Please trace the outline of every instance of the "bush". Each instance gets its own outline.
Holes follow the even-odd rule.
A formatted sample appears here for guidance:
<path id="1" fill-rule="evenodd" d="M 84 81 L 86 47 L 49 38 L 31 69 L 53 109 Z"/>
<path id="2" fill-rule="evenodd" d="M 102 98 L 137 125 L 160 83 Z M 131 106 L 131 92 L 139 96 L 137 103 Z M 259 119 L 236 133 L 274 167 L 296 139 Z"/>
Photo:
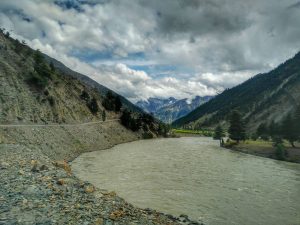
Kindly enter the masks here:
<path id="1" fill-rule="evenodd" d="M 152 132 L 148 131 L 146 132 L 144 132 L 142 136 L 144 140 L 145 139 L 150 139 L 154 138 L 154 136 Z"/>
<path id="2" fill-rule="evenodd" d="M 106 94 L 104 99 L 102 103 L 103 106 L 106 110 L 111 111 L 119 112 L 121 110 L 122 106 L 122 104 L 121 100 L 119 96 L 115 95 L 110 91 L 109 90 Z"/>
<path id="3" fill-rule="evenodd" d="M 80 96 L 81 99 L 87 101 L 91 100 L 90 99 L 90 97 L 88 93 L 84 90 L 83 90 Z"/>
<path id="4" fill-rule="evenodd" d="M 126 110 L 124 110 L 120 118 L 121 122 L 122 125 L 129 129 L 133 131 L 135 131 L 139 130 L 139 129 L 141 125 L 140 120 L 135 118 L 134 117 L 130 111 Z"/>
<path id="5" fill-rule="evenodd" d="M 98 104 L 96 99 L 94 98 L 92 98 L 92 99 L 87 105 L 90 110 L 93 114 L 97 114 L 97 113 L 99 110 Z"/>
<path id="6" fill-rule="evenodd" d="M 105 121 L 106 119 L 106 113 L 104 109 L 102 112 L 102 121 Z"/>
<path id="7" fill-rule="evenodd" d="M 44 77 L 42 77 L 38 74 L 34 72 L 32 72 L 29 74 L 29 78 L 26 81 L 29 85 L 34 86 L 39 89 L 44 89 L 48 84 L 48 80 Z"/>
<path id="8" fill-rule="evenodd" d="M 238 143 L 229 139 L 227 139 L 226 143 L 223 144 L 224 147 L 230 148 L 238 144 Z"/>
<path id="9" fill-rule="evenodd" d="M 286 151 L 283 145 L 284 144 L 277 144 L 275 147 L 275 154 L 277 159 L 280 160 L 284 160 L 286 156 Z"/>
<path id="10" fill-rule="evenodd" d="M 255 141 L 259 138 L 258 137 L 256 133 L 252 133 L 250 137 L 250 139 Z"/>
<path id="11" fill-rule="evenodd" d="M 55 104 L 55 100 L 53 96 L 49 96 L 48 99 L 48 101 L 51 107 L 52 105 L 52 108 Z"/>

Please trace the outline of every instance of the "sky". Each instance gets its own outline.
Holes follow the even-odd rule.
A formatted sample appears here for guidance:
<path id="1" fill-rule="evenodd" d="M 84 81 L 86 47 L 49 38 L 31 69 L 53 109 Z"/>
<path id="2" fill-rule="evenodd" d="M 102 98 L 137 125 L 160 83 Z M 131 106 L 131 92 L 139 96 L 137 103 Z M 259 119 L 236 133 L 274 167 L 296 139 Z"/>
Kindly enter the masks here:
<path id="1" fill-rule="evenodd" d="M 72 69 L 86 75 L 126 97 L 133 102 L 151 97 L 166 98 L 170 97 L 190 99 L 197 95 L 203 96 L 216 94 L 227 88 L 232 87 L 259 73 L 268 72 L 300 51 L 300 1 L 296 0 L 147 0 L 0 0 L 0 26 L 8 30 L 16 39 L 25 40 L 28 45 L 45 53 L 59 60 Z"/>

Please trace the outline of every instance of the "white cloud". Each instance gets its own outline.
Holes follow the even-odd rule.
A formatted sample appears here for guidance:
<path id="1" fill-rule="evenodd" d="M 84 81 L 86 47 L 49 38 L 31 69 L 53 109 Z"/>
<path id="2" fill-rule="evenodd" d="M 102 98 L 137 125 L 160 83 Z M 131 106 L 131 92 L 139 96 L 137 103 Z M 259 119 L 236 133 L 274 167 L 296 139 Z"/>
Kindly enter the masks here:
<path id="1" fill-rule="evenodd" d="M 300 31 L 299 27 L 300 17 L 300 9 L 294 0 L 277 1 L 271 0 L 259 1 L 261 0 L 246 1 L 224 0 L 221 5 L 218 0 L 164 0 L 142 1 L 122 0 L 100 1 L 72 1 L 82 8 L 64 8 L 54 3 L 54 0 L 45 1 L 41 0 L 0 0 L 0 20 L 1 26 L 13 31 L 15 38 L 24 39 L 31 47 L 40 49 L 51 56 L 60 60 L 69 67 L 90 77 L 116 91 L 133 101 L 150 97 L 163 97 L 190 98 L 196 95 L 211 95 L 225 88 L 231 87 L 260 72 L 266 72 L 293 55 L 300 49 Z M 160 70 L 155 74 L 129 68 L 153 66 L 154 69 L 161 65 L 169 65 L 177 68 Z M 95 52 L 95 57 L 91 59 L 84 58 L 91 54 Z M 97 58 L 97 52 L 105 55 Z M 80 4 L 80 2 L 92 3 L 94 4 Z M 135 53 L 139 56 L 131 58 Z M 59 0 L 62 4 L 67 1 Z"/>

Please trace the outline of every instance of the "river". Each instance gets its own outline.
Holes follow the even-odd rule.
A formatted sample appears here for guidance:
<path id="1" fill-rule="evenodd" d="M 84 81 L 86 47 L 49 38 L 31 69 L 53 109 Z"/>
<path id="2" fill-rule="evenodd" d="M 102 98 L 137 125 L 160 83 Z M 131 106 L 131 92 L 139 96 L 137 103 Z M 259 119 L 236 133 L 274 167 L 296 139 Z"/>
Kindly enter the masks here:
<path id="1" fill-rule="evenodd" d="M 76 176 L 92 183 L 101 189 L 115 191 L 129 202 L 139 207 L 156 209 L 163 212 L 175 215 L 186 214 L 193 219 L 211 225 L 300 225 L 300 164 L 295 164 L 249 155 L 220 148 L 218 142 L 209 138 L 195 137 L 186 137 L 183 138 L 143 140 L 119 145 L 107 150 L 87 153 L 83 154 L 72 163 L 72 168 Z"/>

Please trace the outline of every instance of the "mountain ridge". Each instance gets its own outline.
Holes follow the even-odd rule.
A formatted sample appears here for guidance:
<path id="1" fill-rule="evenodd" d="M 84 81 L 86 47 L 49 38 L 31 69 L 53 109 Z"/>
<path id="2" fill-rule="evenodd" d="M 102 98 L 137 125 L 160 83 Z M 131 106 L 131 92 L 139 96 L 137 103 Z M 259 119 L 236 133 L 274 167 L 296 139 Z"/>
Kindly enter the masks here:
<path id="1" fill-rule="evenodd" d="M 152 97 L 146 100 L 142 100 L 137 102 L 136 105 L 142 109 L 149 113 L 151 113 L 157 118 L 164 122 L 169 123 L 185 115 L 200 105 L 210 100 L 213 96 L 197 96 L 190 101 L 186 98 L 182 99 L 177 99 L 173 97 L 165 98 L 156 98 Z"/>
<path id="2" fill-rule="evenodd" d="M 293 57 L 267 73 L 259 74 L 232 88 L 224 91 L 213 99 L 197 108 L 185 116 L 173 122 L 173 126 L 177 127 L 186 126 L 195 128 L 196 127 L 209 127 L 214 126 L 218 123 L 226 121 L 229 114 L 233 109 L 237 109 L 242 113 L 250 131 L 256 129 L 260 122 L 261 121 L 266 121 L 269 123 L 272 121 L 279 122 L 283 116 L 295 109 L 295 105 L 299 104 L 300 100 L 300 69 L 300 52 Z"/>

